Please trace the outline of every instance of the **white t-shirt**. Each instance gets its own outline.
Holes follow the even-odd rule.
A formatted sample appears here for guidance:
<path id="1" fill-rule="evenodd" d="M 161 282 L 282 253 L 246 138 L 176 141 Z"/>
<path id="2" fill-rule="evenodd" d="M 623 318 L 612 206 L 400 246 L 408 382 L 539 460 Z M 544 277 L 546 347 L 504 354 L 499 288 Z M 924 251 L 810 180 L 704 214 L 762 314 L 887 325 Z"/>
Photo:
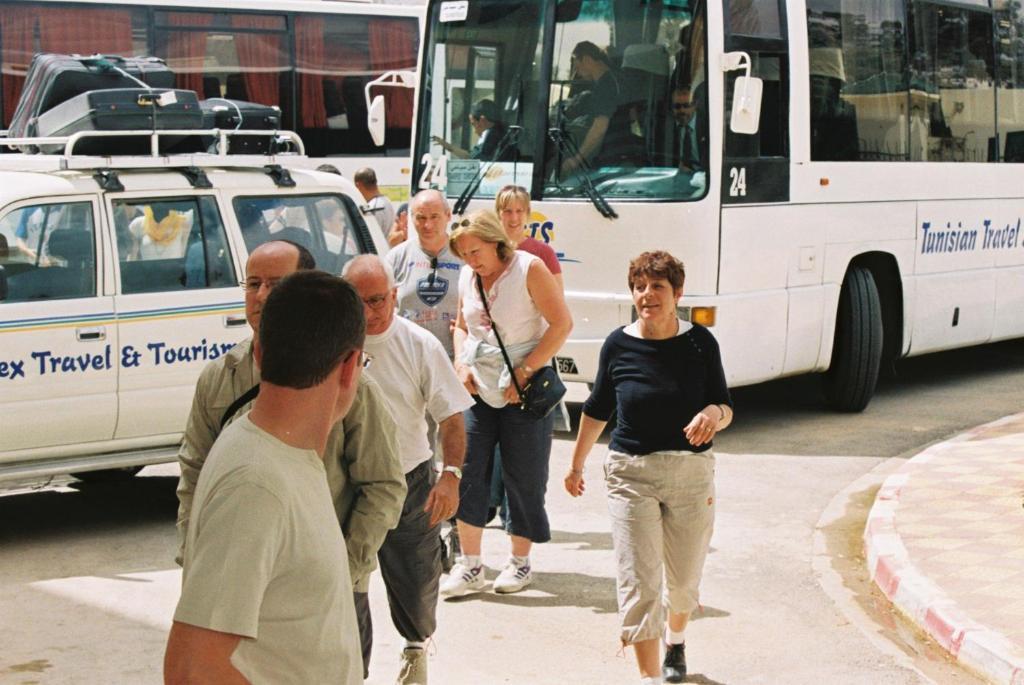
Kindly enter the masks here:
<path id="1" fill-rule="evenodd" d="M 374 359 L 365 372 L 383 389 L 383 395 L 396 422 L 399 452 L 404 472 L 408 473 L 432 456 L 428 435 L 427 412 L 438 423 L 473 406 L 474 401 L 458 378 L 444 348 L 430 332 L 403 318 L 396 315 L 388 329 L 379 335 L 367 335 L 364 348 Z"/>
<path id="2" fill-rule="evenodd" d="M 314 451 L 292 448 L 254 425 L 246 414 L 226 427 L 214 444 L 198 478 L 185 545 L 181 595 L 173 620 L 208 629 L 243 636 L 231 657 L 232 664 L 253 683 L 336 683 L 362 685 L 362 661 L 346 549 L 331 499 L 323 461 Z"/>

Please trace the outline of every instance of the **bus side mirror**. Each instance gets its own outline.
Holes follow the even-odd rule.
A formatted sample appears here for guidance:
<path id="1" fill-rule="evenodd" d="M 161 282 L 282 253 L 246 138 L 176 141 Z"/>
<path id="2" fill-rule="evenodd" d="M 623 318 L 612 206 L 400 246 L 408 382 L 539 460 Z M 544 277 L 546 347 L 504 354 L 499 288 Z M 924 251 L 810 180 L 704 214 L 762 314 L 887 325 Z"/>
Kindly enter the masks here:
<path id="1" fill-rule="evenodd" d="M 723 72 L 745 70 L 745 74 L 737 77 L 734 86 L 730 124 L 730 130 L 736 133 L 747 134 L 754 134 L 758 131 L 763 88 L 763 81 L 759 78 L 751 76 L 752 61 L 748 53 L 741 51 L 734 51 L 722 55 L 721 66 Z"/>
<path id="2" fill-rule="evenodd" d="M 763 82 L 760 78 L 748 76 L 740 76 L 735 80 L 730 123 L 731 131 L 742 134 L 756 134 L 758 130 L 763 88 Z"/>
<path id="3" fill-rule="evenodd" d="M 368 109 L 367 120 L 367 127 L 370 133 L 374 145 L 378 146 L 383 146 L 385 141 L 385 127 L 386 123 L 385 100 L 383 95 L 376 95 L 372 100 Z"/>

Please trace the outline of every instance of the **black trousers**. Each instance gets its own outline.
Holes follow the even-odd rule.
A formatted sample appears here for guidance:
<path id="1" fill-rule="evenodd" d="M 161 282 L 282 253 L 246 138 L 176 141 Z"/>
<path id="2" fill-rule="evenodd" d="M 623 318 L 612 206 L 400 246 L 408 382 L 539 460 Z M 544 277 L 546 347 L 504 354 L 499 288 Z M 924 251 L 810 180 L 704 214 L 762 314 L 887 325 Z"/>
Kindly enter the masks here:
<path id="1" fill-rule="evenodd" d="M 440 525 L 430 526 L 430 514 L 423 509 L 430 491 L 436 481 L 432 458 L 422 463 L 406 475 L 408 491 L 400 520 L 396 528 L 388 533 L 378 555 L 382 577 L 386 587 L 392 620 L 399 633 L 408 641 L 424 641 L 433 634 L 436 628 L 436 610 L 439 594 L 439 581 L 442 570 L 441 557 Z"/>

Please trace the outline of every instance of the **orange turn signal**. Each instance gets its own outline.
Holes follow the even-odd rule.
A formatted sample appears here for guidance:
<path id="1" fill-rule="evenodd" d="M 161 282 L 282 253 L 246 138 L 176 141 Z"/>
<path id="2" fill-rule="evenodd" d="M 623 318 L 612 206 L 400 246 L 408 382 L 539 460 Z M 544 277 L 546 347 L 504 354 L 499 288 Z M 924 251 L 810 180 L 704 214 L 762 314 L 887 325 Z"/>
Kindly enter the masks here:
<path id="1" fill-rule="evenodd" d="M 691 323 L 695 323 L 705 327 L 711 327 L 715 325 L 716 317 L 716 307 L 690 307 L 690 319 Z"/>

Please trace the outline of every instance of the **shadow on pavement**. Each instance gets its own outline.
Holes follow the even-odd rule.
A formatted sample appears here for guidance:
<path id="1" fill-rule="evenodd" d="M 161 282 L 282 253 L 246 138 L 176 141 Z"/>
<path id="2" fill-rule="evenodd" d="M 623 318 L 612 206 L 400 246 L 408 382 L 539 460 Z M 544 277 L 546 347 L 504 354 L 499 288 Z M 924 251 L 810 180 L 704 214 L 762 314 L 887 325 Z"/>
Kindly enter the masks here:
<path id="1" fill-rule="evenodd" d="M 550 544 L 570 544 L 581 545 L 574 551 L 594 551 L 611 550 L 613 547 L 611 534 L 592 532 L 581 533 L 552 530 Z"/>
<path id="2" fill-rule="evenodd" d="M 472 594 L 465 597 L 445 600 L 453 604 L 469 601 L 478 601 L 512 606 L 545 608 L 564 607 L 591 608 L 598 614 L 617 613 L 615 579 L 607 577 L 599 577 L 578 573 L 536 572 L 534 583 L 524 593 L 500 595 L 489 591 Z"/>
<path id="3" fill-rule="evenodd" d="M 167 523 L 173 527 L 176 517 L 178 502 L 175 492 L 178 478 L 167 476 L 135 477 L 118 482 L 100 483 L 73 482 L 67 485 L 71 489 L 23 491 L 0 496 L 0 539 L 6 544 L 19 541 L 38 542 L 48 536 L 59 537 L 69 534 L 76 536 L 91 533 L 108 533 L 111 529 L 127 526 L 140 527 L 154 523 Z"/>

